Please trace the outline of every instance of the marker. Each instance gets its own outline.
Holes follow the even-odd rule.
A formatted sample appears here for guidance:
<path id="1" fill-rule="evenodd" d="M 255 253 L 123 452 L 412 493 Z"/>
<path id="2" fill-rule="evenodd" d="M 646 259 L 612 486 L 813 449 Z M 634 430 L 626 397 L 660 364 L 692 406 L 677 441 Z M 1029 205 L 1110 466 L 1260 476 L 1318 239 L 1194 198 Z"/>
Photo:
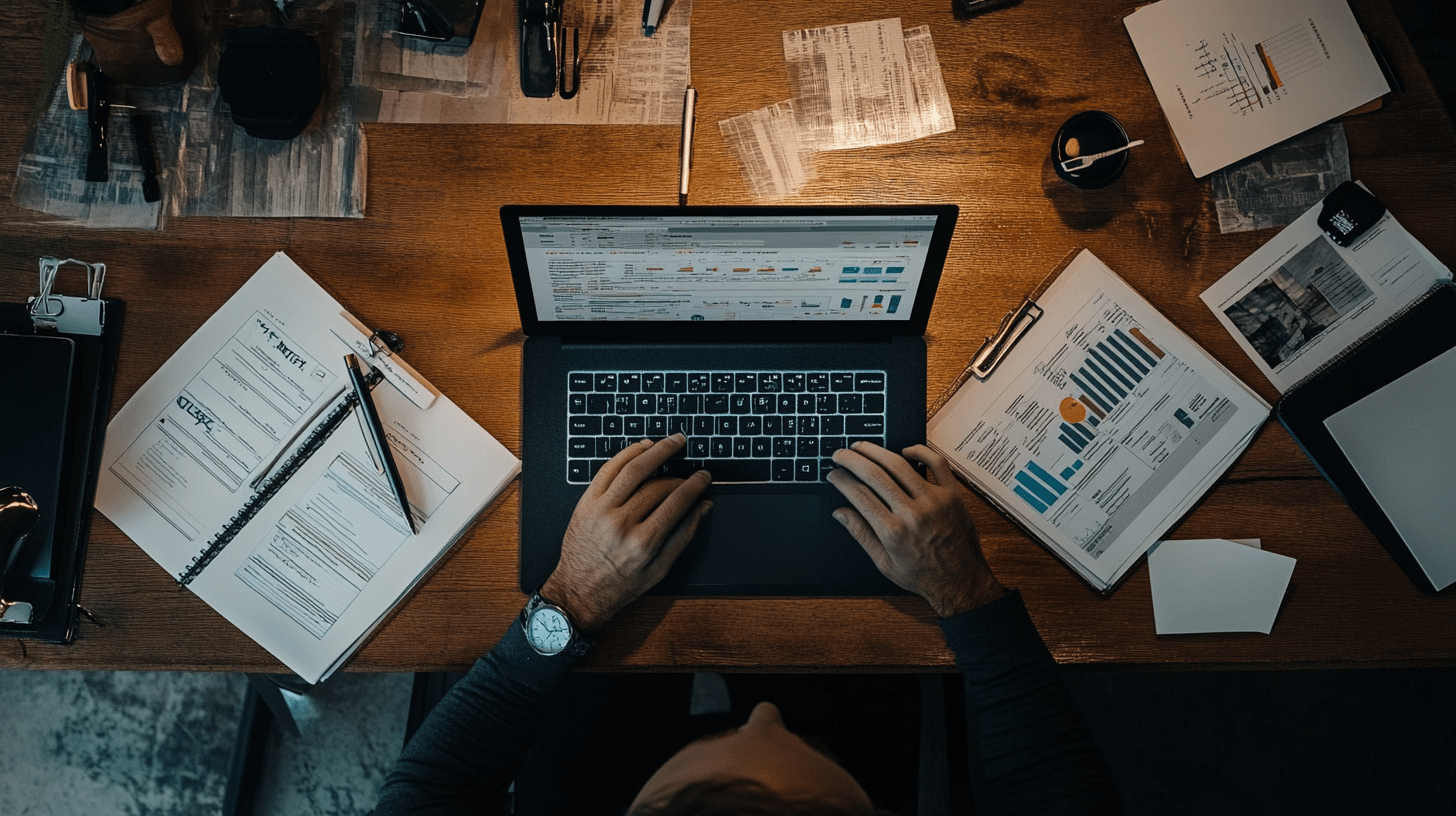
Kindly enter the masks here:
<path id="1" fill-rule="evenodd" d="M 644 36 L 651 37 L 658 27 L 665 0 L 645 0 L 644 5 L 642 25 Z"/>
<path id="2" fill-rule="evenodd" d="M 682 132 L 680 163 L 680 180 L 679 205 L 685 206 L 687 201 L 695 124 L 695 109 L 697 98 L 697 93 L 694 87 L 690 85 L 686 88 L 683 109 Z"/>

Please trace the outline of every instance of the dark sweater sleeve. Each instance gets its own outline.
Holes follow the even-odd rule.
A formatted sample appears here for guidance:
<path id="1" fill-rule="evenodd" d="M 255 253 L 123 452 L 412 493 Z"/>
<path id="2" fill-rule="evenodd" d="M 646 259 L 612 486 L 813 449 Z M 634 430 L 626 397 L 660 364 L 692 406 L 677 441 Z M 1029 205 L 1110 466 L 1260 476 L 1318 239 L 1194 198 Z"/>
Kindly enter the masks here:
<path id="1" fill-rule="evenodd" d="M 941 627 L 966 681 L 968 712 L 973 719 L 972 746 L 978 746 L 991 812 L 1010 814 L 1116 814 L 1123 811 L 1117 789 L 1083 719 L 1061 679 L 1058 668 L 1031 621 L 1019 592 L 1013 590 L 1002 598 L 970 612 L 941 621 Z"/>
<path id="2" fill-rule="evenodd" d="M 564 654 L 551 657 L 540 656 L 527 643 L 518 619 L 489 653 L 441 699 L 407 745 L 385 783 L 375 814 L 507 814 L 507 791 L 536 736 L 551 699 L 577 660 Z"/>

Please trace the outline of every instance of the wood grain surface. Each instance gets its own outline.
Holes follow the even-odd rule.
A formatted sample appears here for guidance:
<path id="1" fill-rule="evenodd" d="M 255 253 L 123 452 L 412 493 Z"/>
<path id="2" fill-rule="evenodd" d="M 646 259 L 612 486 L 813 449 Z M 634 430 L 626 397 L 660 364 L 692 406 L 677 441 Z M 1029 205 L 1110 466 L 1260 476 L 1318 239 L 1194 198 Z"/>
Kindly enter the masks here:
<path id="1" fill-rule="evenodd" d="M 966 22 L 952 19 L 948 0 L 893 3 L 746 3 L 694 0 L 692 58 L 700 128 L 690 198 L 696 204 L 754 204 L 715 123 L 789 97 L 780 37 L 783 30 L 898 16 L 905 27 L 929 24 L 956 117 L 956 131 L 906 144 L 821 154 L 816 179 L 788 203 L 957 203 L 962 213 L 929 328 L 929 395 L 946 387 L 999 319 L 1073 247 L 1088 247 L 1271 403 L 1277 395 L 1197 296 L 1272 235 L 1270 231 L 1220 235 L 1207 185 L 1182 165 L 1122 22 L 1139 0 L 1080 3 L 1027 0 Z M 369 126 L 368 214 L 361 220 L 174 219 L 160 232 L 72 228 L 0 200 L 0 298 L 14 301 L 34 292 L 39 255 L 70 256 L 108 264 L 106 294 L 128 302 L 113 412 L 275 251 L 284 250 L 364 321 L 405 335 L 409 361 L 509 448 L 520 454 L 520 332 L 497 211 L 507 203 L 674 203 L 679 133 L 677 127 Z M 967 494 L 991 565 L 1006 586 L 1019 587 L 1049 648 L 1062 663 L 1215 667 L 1446 664 L 1456 662 L 1456 597 L 1421 594 L 1275 421 L 1270 421 L 1246 454 L 1169 537 L 1261 537 L 1267 549 L 1299 559 L 1273 634 L 1156 637 L 1146 568 L 1141 566 L 1109 600 L 1099 600 L 1071 572 L 977 497 Z M 620 670 L 893 671 L 953 667 L 930 610 L 918 599 L 648 599 L 628 608 L 601 637 L 587 667 Z M 281 671 L 281 665 L 167 575 L 104 517 L 96 516 L 81 599 L 103 626 L 85 622 L 67 647 L 0 640 L 0 667 Z M 524 602 L 515 585 L 520 496 L 514 484 L 347 667 L 363 671 L 461 670 L 494 643 Z M 1440 259 L 1456 263 L 1456 140 L 1450 123 L 1392 11 L 1383 0 L 1353 0 L 1362 25 L 1382 41 L 1408 87 L 1380 111 L 1345 122 L 1353 170 Z M 44 0 L 0 3 L 0 188 L 10 190 L 32 108 L 53 87 L 41 64 Z M 1124 178 L 1104 190 L 1079 191 L 1054 177 L 1047 152 L 1058 124 L 1085 108 L 1108 111 L 1141 140 Z"/>

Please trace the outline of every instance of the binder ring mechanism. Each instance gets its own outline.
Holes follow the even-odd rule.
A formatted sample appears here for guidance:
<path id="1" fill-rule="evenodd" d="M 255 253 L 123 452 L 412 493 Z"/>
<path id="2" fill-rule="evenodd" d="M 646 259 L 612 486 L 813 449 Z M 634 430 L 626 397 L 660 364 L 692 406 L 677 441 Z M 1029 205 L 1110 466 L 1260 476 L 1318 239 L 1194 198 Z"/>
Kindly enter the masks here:
<path id="1" fill-rule="evenodd" d="M 74 334 L 100 335 L 104 326 L 105 314 L 101 293 L 105 278 L 106 267 L 104 263 L 89 263 L 71 258 L 60 260 L 46 255 L 39 260 L 39 294 L 28 300 L 29 313 L 35 328 Z M 53 294 L 54 284 L 61 267 L 73 264 L 86 269 L 87 285 L 85 298 Z"/>
<path id="2" fill-rule="evenodd" d="M 402 337 L 393 332 L 382 330 L 374 330 L 368 339 L 372 350 L 368 355 L 372 360 L 382 354 L 386 357 L 390 357 L 395 353 L 402 353 L 406 345 Z"/>

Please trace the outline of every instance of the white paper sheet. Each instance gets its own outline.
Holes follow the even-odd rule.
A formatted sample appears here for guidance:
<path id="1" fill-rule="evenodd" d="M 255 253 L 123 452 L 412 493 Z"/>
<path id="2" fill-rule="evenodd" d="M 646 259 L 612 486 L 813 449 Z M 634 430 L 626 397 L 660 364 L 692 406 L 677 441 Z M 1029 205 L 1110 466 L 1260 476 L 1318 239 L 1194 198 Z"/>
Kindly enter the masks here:
<path id="1" fill-rule="evenodd" d="M 1163 0 L 1141 8 L 1124 21 L 1165 115 L 1195 177 L 1200 177 L 1352 110 L 1390 91 L 1345 0 Z"/>
<path id="2" fill-rule="evenodd" d="M 1157 634 L 1181 634 L 1211 632 L 1259 632 L 1267 634 L 1271 631 L 1295 565 L 1295 559 L 1234 541 L 1214 539 L 1163 541 L 1149 555 L 1149 571 Z"/>
<path id="3" fill-rule="evenodd" d="M 1201 294 L 1201 298 L 1282 394 L 1431 288 L 1438 280 L 1450 280 L 1452 271 L 1436 259 L 1388 213 L 1350 248 L 1340 248 L 1324 237 L 1317 223 L 1322 203 L 1313 207 Z"/>

